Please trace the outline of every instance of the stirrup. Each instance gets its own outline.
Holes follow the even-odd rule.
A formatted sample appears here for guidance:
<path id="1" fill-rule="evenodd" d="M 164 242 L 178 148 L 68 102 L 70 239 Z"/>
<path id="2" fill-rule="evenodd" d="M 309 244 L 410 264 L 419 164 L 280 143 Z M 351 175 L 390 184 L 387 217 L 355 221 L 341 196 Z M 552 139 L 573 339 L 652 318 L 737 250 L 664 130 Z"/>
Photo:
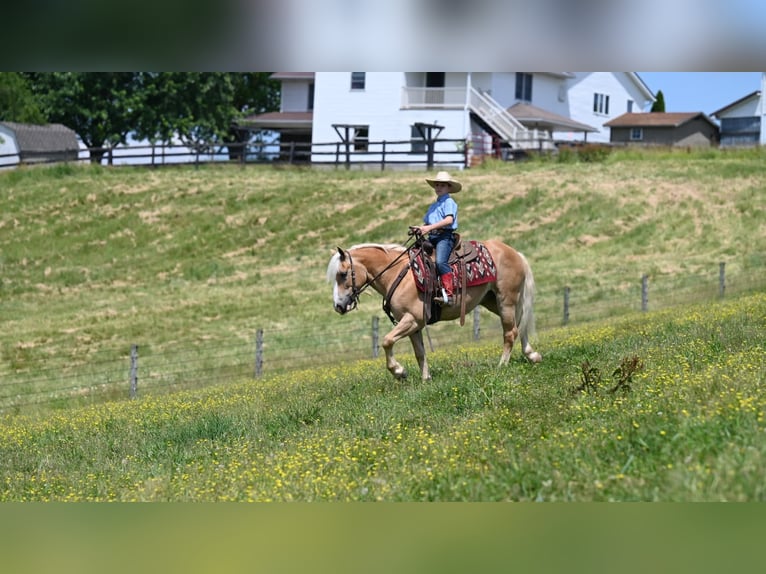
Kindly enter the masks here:
<path id="1" fill-rule="evenodd" d="M 434 296 L 434 301 L 444 306 L 450 306 L 454 304 L 454 298 L 447 295 L 446 291 L 442 287 L 441 291 L 441 295 Z"/>

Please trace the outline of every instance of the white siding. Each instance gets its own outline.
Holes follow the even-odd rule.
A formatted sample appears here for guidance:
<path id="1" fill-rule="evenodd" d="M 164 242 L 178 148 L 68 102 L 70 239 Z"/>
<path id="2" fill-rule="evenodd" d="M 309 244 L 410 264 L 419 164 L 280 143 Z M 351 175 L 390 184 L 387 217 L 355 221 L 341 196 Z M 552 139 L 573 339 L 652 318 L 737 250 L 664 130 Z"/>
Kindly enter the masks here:
<path id="1" fill-rule="evenodd" d="M 754 117 L 760 115 L 760 102 L 759 98 L 755 97 L 730 108 L 717 116 L 720 118 L 735 118 Z"/>
<path id="2" fill-rule="evenodd" d="M 310 82 L 294 81 L 282 81 L 281 94 L 280 112 L 305 112 L 309 110 L 309 86 Z"/>
<path id="3" fill-rule="evenodd" d="M 312 139 L 313 144 L 342 141 L 332 124 L 369 125 L 369 142 L 409 141 L 411 137 L 411 127 L 415 123 L 439 124 L 445 128 L 438 136 L 443 139 L 464 138 L 468 129 L 465 110 L 401 110 L 402 92 L 405 85 L 405 74 L 401 72 L 375 72 L 366 74 L 365 90 L 350 90 L 351 72 L 317 72 L 315 78 L 315 100 Z M 458 80 L 459 74 L 448 74 L 445 79 L 446 86 L 460 85 Z M 328 158 L 315 157 L 314 161 L 328 161 Z M 369 156 L 368 160 L 373 161 L 378 156 Z M 463 74 L 462 85 L 466 85 Z"/>

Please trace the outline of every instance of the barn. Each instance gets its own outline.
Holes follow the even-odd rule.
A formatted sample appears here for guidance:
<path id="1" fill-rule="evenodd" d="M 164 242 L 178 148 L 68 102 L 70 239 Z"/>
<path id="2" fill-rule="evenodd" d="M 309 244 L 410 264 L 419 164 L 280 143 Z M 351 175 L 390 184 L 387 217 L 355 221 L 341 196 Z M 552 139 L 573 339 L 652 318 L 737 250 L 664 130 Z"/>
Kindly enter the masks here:
<path id="1" fill-rule="evenodd" d="M 45 163 L 67 161 L 77 161 L 79 152 L 79 145 L 76 134 L 73 130 L 61 124 L 53 124 L 39 125 L 10 122 L 0 122 L 0 167 L 12 166 L 22 164 Z"/>

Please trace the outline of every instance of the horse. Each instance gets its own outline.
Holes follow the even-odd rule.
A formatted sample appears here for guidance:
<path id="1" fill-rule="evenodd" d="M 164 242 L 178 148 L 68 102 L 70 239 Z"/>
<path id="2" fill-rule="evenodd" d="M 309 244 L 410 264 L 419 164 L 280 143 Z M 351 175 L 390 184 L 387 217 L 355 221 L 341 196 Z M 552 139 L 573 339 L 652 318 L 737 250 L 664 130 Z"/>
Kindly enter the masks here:
<path id="1" fill-rule="evenodd" d="M 327 280 L 333 284 L 333 303 L 335 312 L 344 315 L 357 307 L 360 294 L 369 286 L 384 297 L 384 307 L 395 326 L 382 340 L 388 370 L 398 381 L 407 378 L 406 369 L 394 358 L 393 349 L 395 343 L 405 337 L 409 337 L 420 369 L 422 380 L 430 380 L 431 376 L 425 354 L 422 332 L 427 323 L 427 309 L 423 302 L 424 294 L 419 290 L 412 272 L 406 272 L 410 265 L 408 254 L 412 248 L 403 245 L 366 243 L 353 246 L 345 251 L 340 246 L 330 259 L 327 270 Z M 479 243 L 489 251 L 496 270 L 496 280 L 464 288 L 460 294 L 456 288 L 456 304 L 442 307 L 439 320 L 443 321 L 457 319 L 463 313 L 481 305 L 500 317 L 503 330 L 503 350 L 498 367 L 508 364 L 515 341 L 520 337 L 523 355 L 532 363 L 539 363 L 543 357 L 529 344 L 529 338 L 534 332 L 534 302 L 535 282 L 529 262 L 523 254 L 498 240 L 489 240 Z"/>

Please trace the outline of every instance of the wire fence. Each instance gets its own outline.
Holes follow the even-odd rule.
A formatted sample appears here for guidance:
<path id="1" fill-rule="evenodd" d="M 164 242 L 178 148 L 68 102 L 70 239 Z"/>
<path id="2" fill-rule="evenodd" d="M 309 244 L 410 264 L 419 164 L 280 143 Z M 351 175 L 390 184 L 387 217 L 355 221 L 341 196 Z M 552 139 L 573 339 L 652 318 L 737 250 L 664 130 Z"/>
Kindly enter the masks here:
<path id="1" fill-rule="evenodd" d="M 37 408 L 55 409 L 132 397 L 142 397 L 210 386 L 316 367 L 379 357 L 382 337 L 391 326 L 382 312 L 361 312 L 342 317 L 331 316 L 322 324 L 297 324 L 281 327 L 255 326 L 250 340 L 181 342 L 156 348 L 150 341 L 129 341 L 117 347 L 103 348 L 86 356 L 76 354 L 49 356 L 18 368 L 0 370 L 0 413 L 18 413 Z M 762 265 L 741 273 L 727 274 L 723 264 L 717 264 L 707 274 L 654 280 L 646 276 L 637 279 L 625 293 L 614 295 L 592 290 L 582 292 L 565 286 L 538 296 L 535 308 L 538 331 L 563 326 L 570 328 L 592 321 L 690 304 L 709 302 L 766 289 L 766 270 Z M 456 322 L 438 323 L 427 327 L 425 341 L 427 351 L 497 340 L 499 357 L 502 333 L 499 319 L 487 310 L 477 308 L 461 329 Z M 396 355 L 413 355 L 409 343 L 405 340 L 396 346 Z"/>

